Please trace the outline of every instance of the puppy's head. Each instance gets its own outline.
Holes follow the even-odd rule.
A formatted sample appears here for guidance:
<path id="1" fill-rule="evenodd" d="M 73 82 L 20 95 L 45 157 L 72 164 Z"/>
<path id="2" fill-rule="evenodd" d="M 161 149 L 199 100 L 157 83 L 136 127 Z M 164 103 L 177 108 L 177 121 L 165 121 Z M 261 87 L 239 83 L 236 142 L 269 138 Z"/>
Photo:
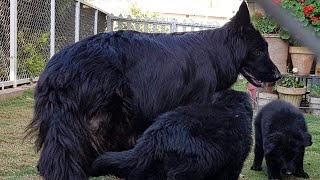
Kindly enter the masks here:
<path id="1" fill-rule="evenodd" d="M 213 95 L 212 102 L 214 104 L 219 105 L 219 104 L 227 106 L 227 107 L 240 109 L 243 111 L 245 111 L 250 114 L 251 118 L 253 114 L 252 104 L 251 106 L 250 98 L 249 94 L 244 92 L 232 90 L 233 89 L 229 89 L 223 91 L 217 92 Z"/>
<path id="2" fill-rule="evenodd" d="M 298 159 L 303 158 L 304 151 L 306 146 L 310 146 L 312 143 L 310 134 L 305 132 L 275 132 L 268 137 L 265 142 L 265 155 L 268 156 L 279 164 L 281 165 L 280 170 L 281 174 L 286 175 L 290 175 L 296 172 L 297 165 L 296 162 Z"/>

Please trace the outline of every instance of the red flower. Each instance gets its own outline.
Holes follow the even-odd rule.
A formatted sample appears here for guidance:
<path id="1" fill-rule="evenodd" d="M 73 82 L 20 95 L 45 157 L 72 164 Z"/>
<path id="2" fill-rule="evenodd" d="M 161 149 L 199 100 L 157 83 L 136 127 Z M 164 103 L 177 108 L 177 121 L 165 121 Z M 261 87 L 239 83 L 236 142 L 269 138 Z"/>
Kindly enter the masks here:
<path id="1" fill-rule="evenodd" d="M 310 18 L 311 21 L 320 22 L 320 18 L 314 16 Z"/>
<path id="2" fill-rule="evenodd" d="M 304 0 L 299 0 L 299 2 L 304 3 Z"/>
<path id="3" fill-rule="evenodd" d="M 309 12 L 314 10 L 314 7 L 310 5 L 308 6 L 304 6 L 303 10 L 306 17 L 307 15 L 307 17 L 310 16 Z"/>
<path id="4" fill-rule="evenodd" d="M 256 17 L 262 17 L 263 15 L 261 13 L 257 12 L 255 14 Z"/>
<path id="5" fill-rule="evenodd" d="M 274 4 L 275 3 L 278 4 L 282 1 L 280 0 L 272 0 Z"/>

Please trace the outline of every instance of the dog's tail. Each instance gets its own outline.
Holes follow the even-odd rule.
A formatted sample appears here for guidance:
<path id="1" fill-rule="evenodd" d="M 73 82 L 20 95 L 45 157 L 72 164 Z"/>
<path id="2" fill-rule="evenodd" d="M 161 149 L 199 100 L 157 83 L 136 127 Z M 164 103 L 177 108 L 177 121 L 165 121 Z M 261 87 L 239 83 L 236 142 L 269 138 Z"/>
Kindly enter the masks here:
<path id="1" fill-rule="evenodd" d="M 99 176 L 108 175 L 114 175 L 120 178 L 125 178 L 125 179 L 130 175 L 132 168 L 133 170 L 136 166 L 135 161 L 134 162 L 132 158 L 133 156 L 133 149 L 131 149 L 131 150 L 119 152 L 107 152 L 100 156 L 93 162 L 91 170 L 90 175 L 95 177 Z"/>
<path id="2" fill-rule="evenodd" d="M 88 172 L 92 162 L 102 150 L 115 148 L 124 149 L 130 147 L 131 129 L 132 128 L 130 118 L 132 113 L 131 100 L 133 96 L 128 81 L 122 71 L 119 58 L 121 56 L 113 49 L 107 45 L 102 43 L 107 41 L 105 36 L 101 34 L 79 42 L 69 47 L 62 50 L 54 56 L 48 63 L 45 69 L 40 76 L 35 91 L 35 96 L 34 117 L 27 129 L 28 133 L 27 137 L 36 136 L 36 142 L 37 150 L 41 152 L 38 164 L 38 169 L 41 176 L 47 180 L 59 180 L 63 179 L 72 180 L 84 180 L 88 179 Z M 107 134 L 109 138 L 104 138 Z"/>

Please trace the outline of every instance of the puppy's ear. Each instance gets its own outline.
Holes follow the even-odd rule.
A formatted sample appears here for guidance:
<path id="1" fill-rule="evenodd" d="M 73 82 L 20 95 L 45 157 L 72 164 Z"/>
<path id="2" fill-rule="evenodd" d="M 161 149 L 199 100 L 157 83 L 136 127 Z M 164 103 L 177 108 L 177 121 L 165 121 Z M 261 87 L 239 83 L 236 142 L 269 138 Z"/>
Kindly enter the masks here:
<path id="1" fill-rule="evenodd" d="M 304 132 L 304 145 L 305 147 L 313 145 L 312 144 L 312 138 L 310 134 L 306 132 L 305 134 Z"/>
<path id="2" fill-rule="evenodd" d="M 231 22 L 232 21 L 234 25 L 239 26 L 245 26 L 251 24 L 250 16 L 249 11 L 247 5 L 245 1 L 243 1 L 239 8 L 239 9 L 235 16 L 231 18 Z"/>
<path id="3" fill-rule="evenodd" d="M 267 155 L 271 153 L 275 148 L 276 147 L 274 143 L 271 142 L 269 143 L 264 147 L 265 149 L 265 154 Z"/>
<path id="4" fill-rule="evenodd" d="M 272 133 L 269 137 L 267 137 L 264 143 L 265 147 L 265 154 L 267 154 L 271 153 L 274 149 L 280 145 L 284 144 L 285 138 L 284 134 L 279 132 L 274 132 L 276 133 Z"/>

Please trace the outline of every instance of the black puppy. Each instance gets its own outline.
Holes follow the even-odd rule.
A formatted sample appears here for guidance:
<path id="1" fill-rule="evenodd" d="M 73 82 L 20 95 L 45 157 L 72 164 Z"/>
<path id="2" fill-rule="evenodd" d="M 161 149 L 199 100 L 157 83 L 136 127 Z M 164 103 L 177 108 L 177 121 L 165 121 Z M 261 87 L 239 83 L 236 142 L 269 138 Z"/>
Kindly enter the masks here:
<path id="1" fill-rule="evenodd" d="M 307 128 L 303 114 L 295 107 L 289 103 L 282 100 L 275 100 L 262 108 L 255 120 L 255 156 L 253 165 L 250 169 L 258 171 L 262 170 L 261 166 L 264 156 L 266 159 L 268 178 L 271 179 L 282 179 L 281 175 L 290 175 L 292 174 L 297 177 L 309 178 L 308 174 L 304 172 L 303 165 L 305 146 L 311 146 L 312 143 L 310 134 L 308 133 Z"/>
<path id="2" fill-rule="evenodd" d="M 176 110 L 160 115 L 150 127 L 146 130 L 136 146 L 131 150 L 119 152 L 107 152 L 98 158 L 93 164 L 92 175 L 95 176 L 113 174 L 122 178 L 139 180 L 146 179 L 154 180 L 171 179 L 191 180 L 212 179 L 238 179 L 244 162 L 249 153 L 252 142 L 251 134 L 252 132 L 252 109 L 248 95 L 246 93 L 229 90 L 219 93 L 214 98 L 214 103 L 210 105 L 193 105 L 177 108 Z"/>

